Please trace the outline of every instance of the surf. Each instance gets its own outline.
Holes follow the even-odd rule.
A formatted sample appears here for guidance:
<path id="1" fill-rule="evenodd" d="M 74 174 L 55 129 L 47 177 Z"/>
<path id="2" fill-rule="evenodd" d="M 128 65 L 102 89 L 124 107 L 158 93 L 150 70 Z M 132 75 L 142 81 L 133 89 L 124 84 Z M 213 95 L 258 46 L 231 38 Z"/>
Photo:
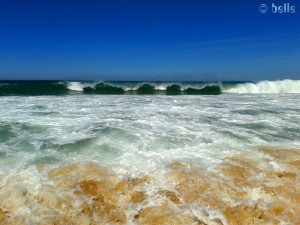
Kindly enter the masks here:
<path id="1" fill-rule="evenodd" d="M 300 80 L 287 80 L 267 81 L 253 82 L 102 82 L 85 82 L 63 81 L 27 81 L 5 82 L 0 82 L 0 96 L 28 96 L 51 95 L 72 95 L 77 94 L 100 95 L 210 95 L 233 94 L 295 94 L 300 93 Z"/>

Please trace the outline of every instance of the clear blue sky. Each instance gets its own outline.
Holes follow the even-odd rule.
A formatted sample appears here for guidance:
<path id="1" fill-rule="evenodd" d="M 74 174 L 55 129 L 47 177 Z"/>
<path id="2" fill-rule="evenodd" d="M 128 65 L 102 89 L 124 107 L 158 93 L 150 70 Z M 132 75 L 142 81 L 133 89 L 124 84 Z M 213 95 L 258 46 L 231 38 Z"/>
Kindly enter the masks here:
<path id="1" fill-rule="evenodd" d="M 258 0 L 229 1 L 219 0 L 164 0 L 115 0 L 99 1 L 85 0 L 80 1 L 74 0 L 0 0 L 0 79 L 36 79 L 123 80 L 229 80 L 300 79 L 300 1 L 294 0 L 278 1 Z M 276 14 L 271 12 L 272 1 L 279 6 L 286 2 L 296 7 L 296 13 Z M 259 13 L 259 6 L 262 2 L 269 6 L 269 10 L 266 14 Z"/>

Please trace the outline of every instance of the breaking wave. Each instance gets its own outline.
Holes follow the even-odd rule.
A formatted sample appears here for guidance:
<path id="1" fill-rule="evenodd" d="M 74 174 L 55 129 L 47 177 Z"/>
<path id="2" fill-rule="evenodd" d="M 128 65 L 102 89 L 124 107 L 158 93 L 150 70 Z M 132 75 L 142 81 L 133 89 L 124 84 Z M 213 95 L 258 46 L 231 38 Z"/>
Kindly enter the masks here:
<path id="1" fill-rule="evenodd" d="M 300 93 L 300 80 L 281 80 L 279 81 L 263 81 L 256 83 L 250 83 L 238 84 L 234 86 L 229 88 L 225 87 L 222 92 L 237 93 Z"/>
<path id="2" fill-rule="evenodd" d="M 300 93 L 300 80 L 280 80 L 278 81 L 263 81 L 255 83 L 249 82 L 245 83 L 237 82 L 209 82 L 211 83 L 203 82 L 180 83 L 142 82 L 68 82 L 64 81 L 60 82 L 13 82 L 0 83 L 0 95 L 57 95 L 80 94 L 118 95 L 217 95 L 226 93 L 245 94 L 265 94 L 288 93 Z"/>

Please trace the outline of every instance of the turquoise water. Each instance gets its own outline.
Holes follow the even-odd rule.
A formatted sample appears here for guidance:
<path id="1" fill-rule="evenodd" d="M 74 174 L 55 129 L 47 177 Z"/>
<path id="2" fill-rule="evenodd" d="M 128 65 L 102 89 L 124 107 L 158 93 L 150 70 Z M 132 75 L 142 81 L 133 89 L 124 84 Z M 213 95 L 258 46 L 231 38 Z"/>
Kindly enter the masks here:
<path id="1" fill-rule="evenodd" d="M 258 95 L 241 94 L 235 95 L 204 96 L 103 96 L 94 95 L 44 96 L 24 97 L 20 96 L 0 97 L 0 174 L 4 175 L 11 170 L 41 163 L 57 165 L 63 164 L 69 161 L 84 160 L 105 163 L 110 163 L 114 162 L 129 165 L 135 170 L 147 170 L 151 167 L 175 160 L 202 161 L 208 165 L 217 163 L 219 159 L 231 154 L 240 152 L 251 153 L 252 149 L 261 146 L 273 146 L 293 148 L 300 148 L 300 95 L 296 94 L 266 95 Z"/>

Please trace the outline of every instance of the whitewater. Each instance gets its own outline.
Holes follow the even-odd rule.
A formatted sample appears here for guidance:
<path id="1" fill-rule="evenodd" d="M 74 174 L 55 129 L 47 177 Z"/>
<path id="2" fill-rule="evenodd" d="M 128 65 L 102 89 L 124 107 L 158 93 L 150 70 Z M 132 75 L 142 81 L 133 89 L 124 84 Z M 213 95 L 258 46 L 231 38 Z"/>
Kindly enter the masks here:
<path id="1" fill-rule="evenodd" d="M 0 98 L 0 224 L 167 224 L 299 224 L 300 216 L 299 172 L 300 168 L 300 81 L 283 80 L 285 81 L 265 81 L 257 83 L 217 84 L 223 91 L 220 95 L 113 95 L 81 94 L 45 95 L 11 94 Z M 90 87 L 98 83 L 70 82 L 64 83 L 69 91 L 83 92 L 84 87 Z M 180 89 L 195 88 L 202 89 L 204 84 L 180 84 Z M 148 83 L 160 90 L 165 90 L 171 83 L 164 84 Z M 132 89 L 142 84 L 123 84 L 122 88 Z"/>

